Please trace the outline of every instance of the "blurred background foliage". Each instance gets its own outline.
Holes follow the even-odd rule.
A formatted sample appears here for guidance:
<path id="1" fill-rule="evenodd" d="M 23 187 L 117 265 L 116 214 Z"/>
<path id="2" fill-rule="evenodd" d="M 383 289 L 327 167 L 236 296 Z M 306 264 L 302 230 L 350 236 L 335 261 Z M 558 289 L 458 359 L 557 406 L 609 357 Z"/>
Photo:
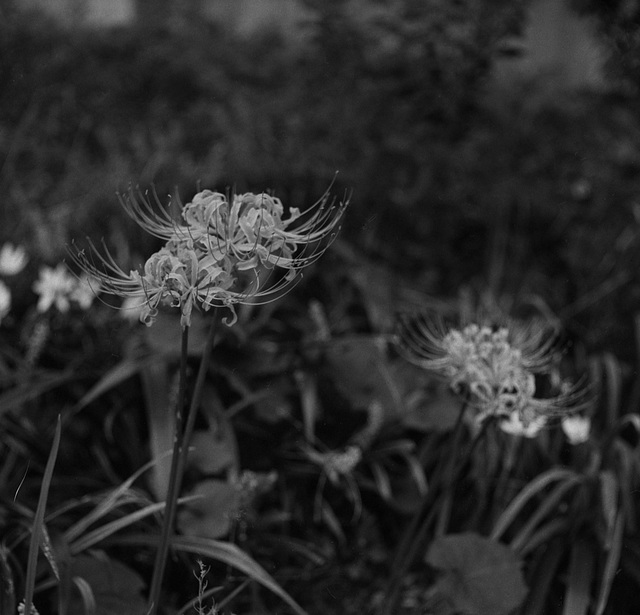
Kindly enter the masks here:
<path id="1" fill-rule="evenodd" d="M 4 7 L 0 29 L 0 143 L 3 230 L 52 262 L 62 257 L 66 242 L 79 235 L 104 236 L 126 258 L 131 258 L 119 232 L 135 239 L 134 256 L 148 252 L 145 240 L 120 214 L 114 193 L 130 182 L 187 198 L 200 186 L 244 190 L 271 189 L 294 207 L 315 201 L 336 177 L 335 188 L 354 193 L 344 237 L 370 262 L 376 262 L 431 295 L 455 295 L 461 286 L 489 287 L 495 294 L 546 303 L 574 333 L 596 348 L 615 347 L 624 357 L 638 299 L 638 244 L 640 140 L 636 70 L 640 56 L 637 2 L 573 2 L 574 18 L 586 14 L 597 33 L 587 45 L 603 47 L 607 61 L 597 85 L 562 87 L 568 76 L 520 78 L 501 69 L 531 63 L 549 41 L 526 37 L 536 8 L 549 2 L 463 1 L 305 0 L 298 23 L 241 34 L 219 22 L 203 19 L 194 2 L 166 2 L 152 20 L 149 6 L 140 1 L 139 20 L 122 27 L 65 27 L 35 10 L 19 10 L 11 2 Z"/>
<path id="2" fill-rule="evenodd" d="M 239 521 L 238 542 L 282 568 L 282 577 L 299 583 L 300 565 L 286 550 L 297 547 L 307 565 L 301 595 L 312 582 L 317 610 L 352 593 L 370 598 L 372 568 L 380 571 L 386 530 L 393 522 L 416 497 L 421 468 L 430 469 L 451 421 L 451 400 L 387 353 L 380 339 L 394 327 L 395 311 L 436 306 L 444 313 L 489 296 L 507 312 L 533 310 L 560 324 L 574 344 L 569 369 L 583 373 L 588 363 L 610 389 L 604 400 L 614 410 L 597 419 L 615 435 L 602 439 L 637 454 L 637 433 L 621 444 L 616 439 L 623 407 L 636 414 L 640 388 L 634 375 L 635 329 L 640 298 L 640 117 L 638 0 L 484 0 L 300 0 L 298 17 L 254 19 L 251 29 L 233 20 L 204 18 L 205 1 L 137 0 L 137 20 L 110 27 L 82 24 L 82 0 L 60 1 L 73 15 L 67 23 L 16 1 L 0 0 L 0 241 L 25 245 L 31 258 L 27 269 L 15 283 L 16 305 L 2 332 L 6 365 L 20 365 L 19 347 L 29 347 L 37 326 L 31 285 L 39 264 L 58 264 L 72 239 L 103 237 L 123 269 L 143 262 L 154 245 L 121 211 L 116 194 L 132 183 L 189 200 L 198 188 L 273 191 L 289 206 L 304 208 L 318 199 L 333 181 L 333 193 L 353 195 L 340 238 L 282 306 L 266 306 L 221 335 L 214 376 L 219 387 L 205 416 L 224 416 L 226 423 L 197 424 L 200 439 L 216 438 L 218 448 L 188 476 L 191 486 L 219 471 L 217 454 L 257 473 L 269 484 L 273 468 L 284 477 L 281 492 L 262 494 L 270 511 L 246 537 Z M 71 319 L 53 315 L 48 341 L 36 363 L 59 379 L 26 381 L 5 395 L 0 410 L 25 405 L 28 428 L 4 413 L 12 440 L 27 443 L 0 472 L 6 478 L 23 457 L 41 469 L 48 454 L 40 422 L 60 411 L 78 412 L 64 433 L 58 468 L 68 487 L 51 494 L 54 505 L 84 494 L 88 485 L 77 479 L 77 467 L 87 466 L 89 485 L 118 482 L 145 463 L 149 419 L 127 410 L 146 406 L 140 398 L 168 397 L 168 374 L 139 360 L 140 349 L 169 363 L 175 359 L 166 327 L 132 335 L 128 324 L 114 325 L 111 311 L 95 311 L 94 316 Z M 386 415 L 383 436 L 364 445 L 379 400 L 387 413 L 404 404 L 413 387 L 421 391 L 431 412 L 398 426 Z M 533 441 L 517 470 L 522 483 L 564 461 L 557 434 L 550 434 L 548 450 Z M 329 536 L 309 522 L 325 490 L 339 504 Z M 357 485 L 349 472 L 335 473 L 353 435 L 366 451 Z M 101 404 L 87 402 L 86 384 L 119 361 L 99 386 Z M 366 568 L 337 569 L 334 556 L 366 560 Z M 579 518 L 576 527 L 591 533 L 592 505 L 586 504 Z M 345 524 L 348 541 L 339 523 L 365 504 L 360 526 Z M 38 476 L 26 481 L 20 496 L 33 499 L 39 488 Z M 420 466 L 407 451 L 426 433 Z M 217 482 L 197 486 L 215 501 L 224 488 Z M 331 448 L 314 450 L 308 443 L 318 416 L 318 438 Z M 115 387 L 139 372 L 143 388 Z M 621 493 L 637 493 L 636 482 L 620 480 Z M 233 419 L 239 442 L 221 435 Z M 291 528 L 282 535 L 280 510 L 288 511 Z M 371 493 L 376 489 L 385 496 L 387 511 Z M 69 411 L 69 399 L 81 400 Z"/>

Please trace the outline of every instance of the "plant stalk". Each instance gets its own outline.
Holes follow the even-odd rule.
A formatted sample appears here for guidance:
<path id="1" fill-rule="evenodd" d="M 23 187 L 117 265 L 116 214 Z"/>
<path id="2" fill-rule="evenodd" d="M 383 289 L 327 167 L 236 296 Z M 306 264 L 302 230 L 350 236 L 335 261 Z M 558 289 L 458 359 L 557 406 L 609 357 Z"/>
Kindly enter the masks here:
<path id="1" fill-rule="evenodd" d="M 179 388 L 177 403 L 175 410 L 176 415 L 173 447 L 169 481 L 165 503 L 164 517 L 160 542 L 156 556 L 148 601 L 147 615 L 155 615 L 157 611 L 162 583 L 169 549 L 170 537 L 172 532 L 180 487 L 181 479 L 178 475 L 178 462 L 181 450 L 184 446 L 183 413 L 186 391 L 186 380 L 188 349 L 189 327 L 185 326 L 182 331 Z"/>
<path id="2" fill-rule="evenodd" d="M 188 344 L 188 328 L 183 329 L 178 404 L 176 411 L 176 435 L 174 443 L 171 467 L 161 539 L 156 558 L 148 602 L 147 615 L 156 615 L 172 533 L 174 527 L 177 504 L 188 456 L 189 444 L 194 427 L 198 409 L 200 405 L 204 384 L 210 361 L 219 319 L 217 311 L 213 315 L 208 335 L 205 343 L 193 393 L 185 421 L 183 420 L 182 411 L 186 394 L 186 368 Z"/>

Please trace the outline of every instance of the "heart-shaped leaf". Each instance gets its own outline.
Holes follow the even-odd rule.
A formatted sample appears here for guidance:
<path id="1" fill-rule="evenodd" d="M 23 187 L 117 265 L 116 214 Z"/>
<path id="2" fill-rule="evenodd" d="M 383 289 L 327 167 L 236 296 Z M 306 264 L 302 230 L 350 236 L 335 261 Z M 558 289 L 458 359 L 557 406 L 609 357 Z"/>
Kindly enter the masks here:
<path id="1" fill-rule="evenodd" d="M 521 562 L 510 548 L 498 542 L 473 533 L 464 533 L 443 536 L 434 540 L 427 553 L 426 562 L 441 572 L 435 584 L 439 593 L 449 601 L 456 611 L 469 615 L 507 615 L 521 604 L 526 596 L 527 590 L 520 568 Z"/>

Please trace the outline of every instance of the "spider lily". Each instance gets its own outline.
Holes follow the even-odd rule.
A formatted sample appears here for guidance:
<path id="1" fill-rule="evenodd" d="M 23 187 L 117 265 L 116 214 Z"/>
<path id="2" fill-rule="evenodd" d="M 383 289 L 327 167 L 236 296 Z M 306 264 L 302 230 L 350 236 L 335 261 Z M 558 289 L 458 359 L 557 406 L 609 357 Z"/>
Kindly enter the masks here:
<path id="1" fill-rule="evenodd" d="M 554 358 L 554 343 L 547 329 L 536 321 L 526 326 L 516 321 L 507 321 L 506 326 L 495 328 L 485 325 L 471 324 L 459 329 L 447 329 L 441 321 L 423 317 L 412 322 L 405 322 L 400 337 L 400 349 L 408 360 L 448 381 L 453 390 L 466 393 L 470 406 L 476 410 L 475 418 L 477 423 L 494 416 L 504 431 L 532 437 L 544 426 L 548 417 L 582 409 L 589 403 L 588 391 L 580 386 L 565 386 L 558 396 L 546 398 L 536 398 L 536 374 L 550 373 Z"/>
<path id="2" fill-rule="evenodd" d="M 223 194 L 206 190 L 198 193 L 181 211 L 184 223 L 176 223 L 154 193 L 154 203 L 144 194 L 131 190 L 121 200 L 126 211 L 139 225 L 152 235 L 165 241 L 165 245 L 147 260 L 141 273 L 132 269 L 128 274 L 120 268 L 106 249 L 103 256 L 91 244 L 90 257 L 82 250 L 71 251 L 71 256 L 84 272 L 98 280 L 106 291 L 129 300 L 134 299 L 142 305 L 140 320 L 148 325 L 152 324 L 161 305 L 180 309 L 182 327 L 189 326 L 194 306 L 205 311 L 213 307 L 228 307 L 232 313 L 231 325 L 236 319 L 235 304 L 264 303 L 274 300 L 289 291 L 298 278 L 301 271 L 322 255 L 335 237 L 347 203 L 330 201 L 328 192 L 305 213 L 292 207 L 288 218 L 283 217 L 284 207 L 280 200 L 265 193 L 234 195 L 228 198 Z"/>

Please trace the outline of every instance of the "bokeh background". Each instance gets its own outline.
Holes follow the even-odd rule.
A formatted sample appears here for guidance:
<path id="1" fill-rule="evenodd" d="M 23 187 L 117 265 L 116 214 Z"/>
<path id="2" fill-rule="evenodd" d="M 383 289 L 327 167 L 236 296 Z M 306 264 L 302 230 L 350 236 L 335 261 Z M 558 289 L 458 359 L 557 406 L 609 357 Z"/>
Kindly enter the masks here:
<path id="1" fill-rule="evenodd" d="M 577 332 L 599 348 L 617 344 L 624 355 L 639 297 L 637 289 L 640 143 L 637 70 L 640 60 L 637 1 L 447 1 L 303 0 L 118 0 L 4 1 L 0 18 L 0 179 L 3 234 L 26 243 L 46 260 L 59 260 L 70 237 L 97 234 L 116 240 L 123 223 L 114 194 L 131 183 L 188 198 L 200 187 L 274 191 L 294 207 L 315 201 L 333 180 L 336 190 L 349 190 L 354 195 L 344 235 L 370 261 L 392 269 L 392 279 L 407 277 L 425 294 L 456 294 L 463 285 L 489 286 L 495 295 L 539 296 Z"/>
<path id="2" fill-rule="evenodd" d="M 138 265 L 158 246 L 122 212 L 117 195 L 131 184 L 188 202 L 199 189 L 273 192 L 288 206 L 305 209 L 328 189 L 351 200 L 340 236 L 285 302 L 247 310 L 237 327 L 225 329 L 215 353 L 210 414 L 228 430 L 224 437 L 209 424 L 196 426 L 217 472 L 244 469 L 280 478 L 259 514 L 231 538 L 259 560 L 312 613 L 362 613 L 386 580 L 393 544 L 418 498 L 416 478 L 430 478 L 452 425 L 451 396 L 386 348 L 399 313 L 429 309 L 457 316 L 461 306 L 495 306 L 515 316 L 539 316 L 562 329 L 565 368 L 569 377 L 594 376 L 593 456 L 574 454 L 556 425 L 506 459 L 504 438 L 486 453 L 511 482 L 494 508 L 499 511 L 541 472 L 572 466 L 592 491 L 572 508 L 560 501 L 550 516 L 568 520 L 565 550 L 575 554 L 573 536 L 582 536 L 601 555 L 602 503 L 610 521 L 615 492 L 632 509 L 639 480 L 638 442 L 640 303 L 640 0 L 0 0 L 0 242 L 23 246 L 30 261 L 11 281 L 13 304 L 0 332 L 0 452 L 9 460 L 0 464 L 0 529 L 14 535 L 13 569 L 24 570 L 28 533 L 58 412 L 67 420 L 49 506 L 64 510 L 49 526 L 60 535 L 74 521 L 75 505 L 89 494 L 108 493 L 153 457 L 153 424 L 166 418 L 177 328 L 144 329 L 99 303 L 90 313 L 38 314 L 33 284 L 41 267 L 60 264 L 73 241 L 102 239 L 125 271 Z M 369 427 L 371 408 L 394 413 L 404 393 L 429 397 L 419 420 L 392 417 L 365 447 L 364 471 L 351 469 L 330 485 L 326 461 Z M 640 548 L 634 515 L 628 515 L 622 563 L 608 613 L 623 613 L 640 582 Z M 484 457 L 468 471 L 456 500 L 456 528 L 488 529 L 473 517 L 475 487 L 494 505 Z M 109 556 L 138 570 L 135 614 L 147 612 L 140 596 L 153 549 L 113 542 Z M 175 605 L 193 595 L 193 560 L 170 579 L 165 593 Z M 559 572 L 540 595 L 560 613 L 569 555 L 558 555 Z M 215 525 L 214 538 L 228 537 L 232 506 L 218 506 L 218 491 L 211 496 Z M 321 525 L 313 510 L 321 480 L 337 513 Z M 394 489 L 383 490 L 370 466 L 384 463 Z M 351 493 L 364 491 L 364 515 L 354 522 Z M 140 348 L 166 361 L 155 366 L 140 360 Z M 246 591 L 237 606 L 257 602 L 259 593 Z M 527 583 L 538 573 L 529 560 Z M 157 496 L 149 486 L 139 500 Z M 123 514 L 143 504 L 127 502 Z"/>

